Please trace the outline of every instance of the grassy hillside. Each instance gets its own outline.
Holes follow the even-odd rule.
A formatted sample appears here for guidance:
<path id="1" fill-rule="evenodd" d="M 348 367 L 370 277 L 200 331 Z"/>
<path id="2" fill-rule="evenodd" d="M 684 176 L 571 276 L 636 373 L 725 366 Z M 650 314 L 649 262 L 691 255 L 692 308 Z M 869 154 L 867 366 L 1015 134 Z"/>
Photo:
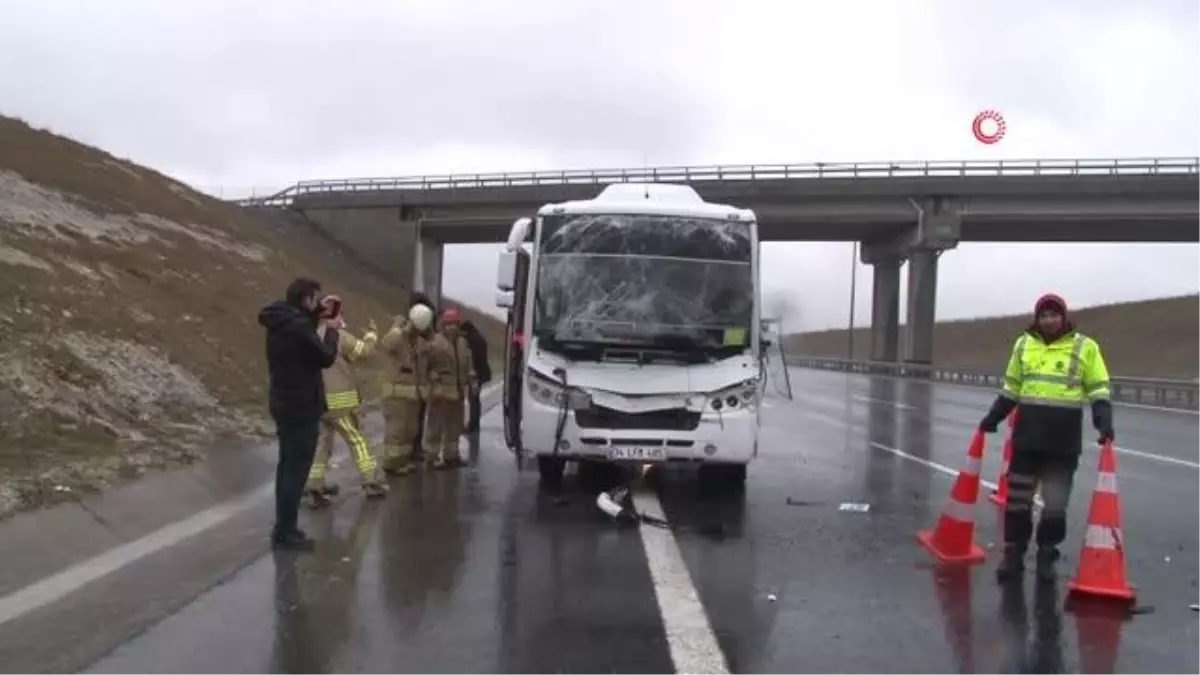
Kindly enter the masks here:
<path id="1" fill-rule="evenodd" d="M 281 296 L 288 282 L 297 275 L 312 276 L 345 298 L 350 330 L 360 334 L 371 316 L 383 328 L 406 304 L 408 289 L 358 265 L 352 254 L 330 243 L 304 222 L 281 214 L 254 213 L 205 196 L 166 176 L 0 115 L 0 412 L 0 515 L 139 474 L 146 468 L 193 460 L 211 448 L 229 447 L 232 440 L 271 432 L 266 420 L 263 332 L 255 317 L 262 304 Z M 484 329 L 494 347 L 502 346 L 502 329 L 494 319 L 465 306 L 464 313 Z M 363 373 L 364 388 L 375 391 L 377 383 L 370 363 Z"/>
<path id="2" fill-rule="evenodd" d="M 1188 379 L 1196 377 L 1200 368 L 1200 296 L 1191 295 L 1161 299 L 1121 303 L 1084 308 L 1073 311 L 1073 319 L 1080 330 L 1094 337 L 1100 342 L 1111 372 L 1118 375 Z M 975 366 L 1002 368 L 1016 335 L 1031 323 L 1031 315 L 1025 315 L 939 322 L 935 331 L 935 361 L 943 365 Z M 788 336 L 786 343 L 794 353 L 842 358 L 847 356 L 847 331 L 843 329 L 815 332 Z M 870 352 L 870 329 L 864 328 L 855 330 L 855 358 L 867 359 Z"/>

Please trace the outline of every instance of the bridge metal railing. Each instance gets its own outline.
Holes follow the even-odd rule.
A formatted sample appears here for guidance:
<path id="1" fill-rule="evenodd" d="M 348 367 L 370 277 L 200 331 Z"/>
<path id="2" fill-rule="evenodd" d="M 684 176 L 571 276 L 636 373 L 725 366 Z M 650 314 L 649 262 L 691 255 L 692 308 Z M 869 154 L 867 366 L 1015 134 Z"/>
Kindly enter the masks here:
<path id="1" fill-rule="evenodd" d="M 874 375 L 919 379 L 1000 390 L 1003 377 L 1001 373 L 989 370 L 939 366 L 897 362 L 884 362 L 818 357 L 789 354 L 784 358 L 790 366 Z M 1113 401 L 1188 410 L 1198 410 L 1198 381 L 1124 377 L 1111 377 L 1110 382 Z"/>
<path id="2" fill-rule="evenodd" d="M 585 185 L 627 182 L 679 182 L 750 181 L 836 178 L 874 179 L 879 178 L 1118 175 L 1154 175 L 1171 174 L 1196 175 L 1200 170 L 1200 158 L 1061 159 L 933 161 L 727 165 L 488 173 L 310 180 L 302 181 L 274 195 L 238 200 L 243 206 L 287 206 L 296 196 L 325 193 L 354 193 L 387 190 L 437 191 L 475 188 L 581 184 Z"/>

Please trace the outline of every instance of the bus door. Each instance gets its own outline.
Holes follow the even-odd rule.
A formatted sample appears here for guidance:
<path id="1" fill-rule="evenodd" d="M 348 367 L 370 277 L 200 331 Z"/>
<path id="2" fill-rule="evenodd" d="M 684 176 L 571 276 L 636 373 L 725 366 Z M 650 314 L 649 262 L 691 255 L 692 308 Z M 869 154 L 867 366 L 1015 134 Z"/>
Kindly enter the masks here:
<path id="1" fill-rule="evenodd" d="M 530 254 L 522 248 L 517 251 L 516 262 L 516 277 L 514 285 L 513 301 L 507 316 L 503 390 L 502 401 L 505 439 L 509 449 L 516 453 L 519 463 L 522 457 L 520 442 L 520 429 L 524 358 L 524 347 L 526 343 L 526 337 L 523 333 L 526 308 L 526 293 L 529 281 Z"/>

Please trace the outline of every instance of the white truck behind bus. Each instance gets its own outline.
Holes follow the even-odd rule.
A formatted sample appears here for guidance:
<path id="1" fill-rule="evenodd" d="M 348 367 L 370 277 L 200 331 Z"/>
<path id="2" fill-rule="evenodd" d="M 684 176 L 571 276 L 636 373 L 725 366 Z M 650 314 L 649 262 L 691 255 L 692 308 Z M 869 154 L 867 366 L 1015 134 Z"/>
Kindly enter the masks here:
<path id="1" fill-rule="evenodd" d="M 506 443 L 519 457 L 535 457 L 542 480 L 559 480 L 567 461 L 636 462 L 683 462 L 699 465 L 701 472 L 739 485 L 745 481 L 747 464 L 757 455 L 761 390 L 759 252 L 756 216 L 749 210 L 706 202 L 688 185 L 610 184 L 595 199 L 544 205 L 534 219 L 520 218 L 513 225 L 499 263 L 497 305 L 509 310 L 503 401 Z"/>

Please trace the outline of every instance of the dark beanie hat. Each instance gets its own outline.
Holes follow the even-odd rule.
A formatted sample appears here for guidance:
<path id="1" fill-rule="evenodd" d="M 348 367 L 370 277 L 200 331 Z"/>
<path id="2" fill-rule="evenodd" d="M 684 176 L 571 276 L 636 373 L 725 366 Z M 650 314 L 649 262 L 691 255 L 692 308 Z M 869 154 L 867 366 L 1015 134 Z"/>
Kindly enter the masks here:
<path id="1" fill-rule="evenodd" d="M 1067 306 L 1065 301 L 1061 296 L 1051 293 L 1043 295 L 1036 301 L 1034 311 L 1035 317 L 1039 315 L 1046 309 L 1053 309 L 1065 317 L 1067 314 Z"/>

